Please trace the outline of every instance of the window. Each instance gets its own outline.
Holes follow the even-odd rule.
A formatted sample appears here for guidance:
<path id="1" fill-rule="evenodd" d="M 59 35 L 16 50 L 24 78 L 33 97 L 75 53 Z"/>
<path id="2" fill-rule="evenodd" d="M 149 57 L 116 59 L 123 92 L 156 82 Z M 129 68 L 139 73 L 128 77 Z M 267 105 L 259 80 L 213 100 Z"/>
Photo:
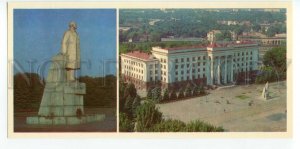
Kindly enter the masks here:
<path id="1" fill-rule="evenodd" d="M 203 56 L 203 60 L 206 60 L 206 56 Z"/>
<path id="2" fill-rule="evenodd" d="M 184 58 L 181 58 L 181 62 L 184 62 Z"/>
<path id="3" fill-rule="evenodd" d="M 178 65 L 175 65 L 175 69 L 178 69 Z"/>
<path id="4" fill-rule="evenodd" d="M 198 72 L 200 72 L 200 68 L 198 68 Z"/>
<path id="5" fill-rule="evenodd" d="M 152 81 L 152 77 L 150 77 L 150 81 Z"/>
<path id="6" fill-rule="evenodd" d="M 190 79 L 188 75 L 187 78 L 188 81 Z"/>
<path id="7" fill-rule="evenodd" d="M 198 66 L 200 66 L 200 62 L 198 62 Z"/>
<path id="8" fill-rule="evenodd" d="M 188 73 L 191 71 L 187 70 L 187 74 Z"/>
<path id="9" fill-rule="evenodd" d="M 164 65 L 164 69 L 166 69 L 166 65 Z"/>
<path id="10" fill-rule="evenodd" d="M 195 67 L 195 63 L 193 63 L 192 66 Z"/>
<path id="11" fill-rule="evenodd" d="M 195 73 L 195 69 L 192 69 L 192 73 Z"/>
<path id="12" fill-rule="evenodd" d="M 189 62 L 189 58 L 187 58 L 187 62 Z"/>
<path id="13" fill-rule="evenodd" d="M 187 68 L 189 68 L 189 64 L 185 64 L 187 65 Z"/>
<path id="14" fill-rule="evenodd" d="M 184 73 L 184 71 L 181 71 L 182 76 Z"/>
<path id="15" fill-rule="evenodd" d="M 159 73 L 157 72 L 159 71 L 155 70 L 155 74 Z"/>
<path id="16" fill-rule="evenodd" d="M 150 75 L 152 75 L 152 71 L 150 71 Z"/>
<path id="17" fill-rule="evenodd" d="M 175 74 L 178 75 L 178 72 L 176 70 Z"/>
<path id="18" fill-rule="evenodd" d="M 192 60 L 195 61 L 195 57 L 193 57 Z"/>
<path id="19" fill-rule="evenodd" d="M 184 80 L 183 76 L 182 78 L 181 76 L 181 80 Z"/>
<path id="20" fill-rule="evenodd" d="M 203 62 L 203 66 L 205 66 L 205 64 L 207 63 Z"/>
<path id="21" fill-rule="evenodd" d="M 175 63 L 178 63 L 178 59 L 175 59 Z"/>
<path id="22" fill-rule="evenodd" d="M 175 81 L 178 81 L 178 78 L 176 76 Z"/>
<path id="23" fill-rule="evenodd" d="M 203 74 L 203 78 L 205 78 L 205 74 Z"/>
<path id="24" fill-rule="evenodd" d="M 205 71 L 205 68 L 203 68 L 203 71 Z"/>
<path id="25" fill-rule="evenodd" d="M 252 51 L 250 53 L 252 56 Z"/>
<path id="26" fill-rule="evenodd" d="M 181 66 L 182 70 L 184 68 L 184 64 L 182 64 Z"/>
<path id="27" fill-rule="evenodd" d="M 200 58 L 202 57 L 198 57 L 198 60 L 202 59 Z"/>
<path id="28" fill-rule="evenodd" d="M 166 59 L 164 59 L 164 63 L 166 63 Z"/>

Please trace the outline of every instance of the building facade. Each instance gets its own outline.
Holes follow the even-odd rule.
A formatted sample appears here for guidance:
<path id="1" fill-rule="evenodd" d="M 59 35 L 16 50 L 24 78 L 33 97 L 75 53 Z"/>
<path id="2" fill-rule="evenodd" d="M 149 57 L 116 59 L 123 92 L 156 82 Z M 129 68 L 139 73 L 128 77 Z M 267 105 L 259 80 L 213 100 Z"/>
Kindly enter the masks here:
<path id="1" fill-rule="evenodd" d="M 160 85 L 164 88 L 168 87 L 179 88 L 188 83 L 192 83 L 198 85 L 219 85 L 232 84 L 236 83 L 240 75 L 244 75 L 250 79 L 250 75 L 258 69 L 258 62 L 259 56 L 257 44 L 252 42 L 235 42 L 237 43 L 218 44 L 214 43 L 207 46 L 199 46 L 187 47 L 169 48 L 153 47 L 150 54 L 137 51 L 132 52 L 121 55 L 121 72 L 126 81 L 129 81 L 134 83 L 138 89 L 146 89 L 154 85 Z M 136 83 L 140 81 L 144 83 Z M 138 81 L 131 81 L 133 80 L 140 80 Z"/>

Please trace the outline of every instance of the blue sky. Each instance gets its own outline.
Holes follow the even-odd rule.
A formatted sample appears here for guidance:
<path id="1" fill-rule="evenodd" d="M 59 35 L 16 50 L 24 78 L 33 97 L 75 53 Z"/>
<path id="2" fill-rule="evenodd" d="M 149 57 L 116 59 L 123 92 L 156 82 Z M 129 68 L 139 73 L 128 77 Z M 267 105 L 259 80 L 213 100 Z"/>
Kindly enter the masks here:
<path id="1" fill-rule="evenodd" d="M 77 31 L 80 37 L 81 59 L 83 62 L 81 66 L 81 75 L 95 76 L 101 76 L 109 74 L 115 74 L 116 70 L 116 9 L 14 9 L 14 42 L 13 46 L 14 54 L 14 62 L 24 70 L 27 72 L 33 72 L 38 73 L 44 76 L 47 75 L 47 71 L 49 66 L 49 60 L 55 55 L 60 52 L 61 40 L 65 31 L 68 29 L 68 25 L 70 21 L 75 21 L 78 27 Z M 14 73 L 20 72 L 18 68 L 15 64 Z M 29 61 L 33 63 L 30 69 Z"/>

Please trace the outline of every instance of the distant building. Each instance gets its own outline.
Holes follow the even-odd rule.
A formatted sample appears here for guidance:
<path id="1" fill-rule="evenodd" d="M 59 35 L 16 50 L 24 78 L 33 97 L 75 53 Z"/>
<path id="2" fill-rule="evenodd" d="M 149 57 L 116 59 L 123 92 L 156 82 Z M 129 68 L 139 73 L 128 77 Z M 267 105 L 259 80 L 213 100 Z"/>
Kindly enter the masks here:
<path id="1" fill-rule="evenodd" d="M 211 42 L 217 41 L 216 40 L 216 34 L 220 34 L 222 32 L 219 30 L 213 30 L 207 33 L 207 40 Z"/>
<path id="2" fill-rule="evenodd" d="M 181 38 L 169 37 L 167 38 L 161 38 L 161 41 L 202 41 L 205 39 L 201 38 L 192 37 L 186 38 Z"/>
<path id="3" fill-rule="evenodd" d="M 187 47 L 167 48 L 153 47 L 151 52 L 152 54 L 136 51 L 127 53 L 121 55 L 121 73 L 125 81 L 134 83 L 138 90 L 147 89 L 156 85 L 160 85 L 164 88 L 180 88 L 190 82 L 199 85 L 212 85 L 229 84 L 234 83 L 239 78 L 241 74 L 253 74 L 258 68 L 257 64 L 259 56 L 257 43 L 249 42 L 244 42 L 240 42 L 224 44 L 211 44 L 207 46 L 195 46 Z"/>

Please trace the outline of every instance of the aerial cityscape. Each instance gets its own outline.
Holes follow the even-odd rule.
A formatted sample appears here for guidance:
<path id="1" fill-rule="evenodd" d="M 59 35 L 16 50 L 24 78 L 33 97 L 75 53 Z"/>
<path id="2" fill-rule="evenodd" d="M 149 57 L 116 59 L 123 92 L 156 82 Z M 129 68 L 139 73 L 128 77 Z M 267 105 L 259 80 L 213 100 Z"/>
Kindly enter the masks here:
<path id="1" fill-rule="evenodd" d="M 287 112 L 286 105 L 286 72 L 287 68 L 286 59 L 286 9 L 280 9 L 144 9 L 120 9 L 119 22 L 120 87 L 119 91 L 120 123 L 119 121 L 120 131 L 129 132 L 135 131 L 146 132 L 194 132 L 227 131 L 250 132 L 269 132 L 286 131 L 286 116 Z"/>

